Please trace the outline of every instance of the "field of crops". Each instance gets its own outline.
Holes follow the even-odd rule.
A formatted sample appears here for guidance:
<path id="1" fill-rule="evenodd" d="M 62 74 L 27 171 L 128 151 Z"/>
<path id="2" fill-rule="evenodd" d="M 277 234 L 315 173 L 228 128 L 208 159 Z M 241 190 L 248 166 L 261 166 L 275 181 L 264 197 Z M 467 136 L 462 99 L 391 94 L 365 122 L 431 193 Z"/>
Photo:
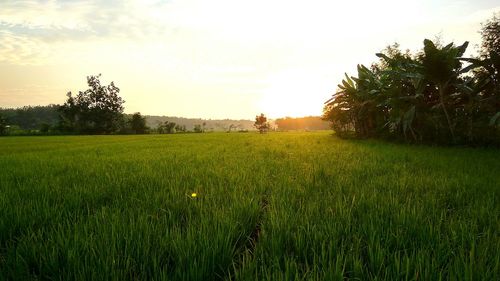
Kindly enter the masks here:
<path id="1" fill-rule="evenodd" d="M 327 132 L 284 133 L 225 133 L 119 136 L 9 137 L 0 139 L 0 280 L 338 280 L 500 280 L 500 149 L 489 149 L 412 146 L 370 141 L 341 140 Z"/>

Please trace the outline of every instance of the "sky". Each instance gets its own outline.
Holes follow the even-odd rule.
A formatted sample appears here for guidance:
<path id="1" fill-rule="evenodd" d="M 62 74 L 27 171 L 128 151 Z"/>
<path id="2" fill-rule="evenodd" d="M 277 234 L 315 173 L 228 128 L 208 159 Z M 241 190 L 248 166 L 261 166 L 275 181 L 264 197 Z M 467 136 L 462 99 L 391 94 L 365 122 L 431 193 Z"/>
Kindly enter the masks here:
<path id="1" fill-rule="evenodd" d="M 460 1 L 442 0 L 405 1 L 401 0 L 362 1 L 304 0 L 122 0 L 91 1 L 85 0 L 0 0 L 0 107 L 17 107 L 27 105 L 44 105 L 64 102 L 68 91 L 75 93 L 87 89 L 86 76 L 102 74 L 101 80 L 106 84 L 112 81 L 120 88 L 127 113 L 139 112 L 143 114 L 216 119 L 251 119 L 261 112 L 270 117 L 321 115 L 324 101 L 334 93 L 345 72 L 355 74 L 357 64 L 369 65 L 376 60 L 375 54 L 391 43 L 398 42 L 402 49 L 420 50 L 424 39 L 440 37 L 444 43 L 471 41 L 467 55 L 474 55 L 480 42 L 480 24 L 500 10 L 500 2 L 491 0 Z"/>

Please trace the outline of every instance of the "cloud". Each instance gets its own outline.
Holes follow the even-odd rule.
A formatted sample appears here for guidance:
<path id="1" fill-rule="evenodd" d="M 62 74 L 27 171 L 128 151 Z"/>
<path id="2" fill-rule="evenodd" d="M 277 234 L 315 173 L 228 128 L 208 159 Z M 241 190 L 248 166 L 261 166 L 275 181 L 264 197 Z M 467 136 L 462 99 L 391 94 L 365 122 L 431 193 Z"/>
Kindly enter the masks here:
<path id="1" fill-rule="evenodd" d="M 17 33 L 48 40 L 67 39 L 82 39 L 86 37 L 112 37 L 157 34 L 163 30 L 162 24 L 155 24 L 153 15 L 159 11 L 163 10 L 167 2 L 161 2 L 132 0 L 120 1 L 89 1 L 85 0 L 65 1 L 51 0 L 47 1 L 10 1 L 2 5 L 0 12 L 0 23 L 3 28 Z"/>
<path id="2" fill-rule="evenodd" d="M 312 52 L 326 55 L 334 49 L 343 52 L 368 41 L 373 45 L 385 45 L 383 39 L 437 19 L 435 14 L 427 12 L 429 8 L 425 2 L 405 2 L 394 0 L 386 0 L 377 2 L 357 0 L 345 2 L 322 0 L 299 1 L 287 0 L 259 0 L 247 1 L 225 0 L 174 0 L 170 1 L 150 0 L 119 0 L 101 1 L 79 0 L 45 0 L 41 1 L 26 0 L 4 2 L 0 11 L 0 28 L 3 32 L 0 43 L 9 48 L 0 52 L 4 62 L 28 64 L 61 59 L 61 52 L 71 56 L 67 50 L 88 49 L 93 43 L 97 46 L 112 45 L 116 49 L 131 49 L 133 45 L 147 45 L 168 46 L 162 49 L 168 51 L 170 56 L 179 56 L 191 61 L 201 54 L 205 54 L 204 60 L 212 61 L 229 57 L 256 57 L 261 62 L 271 59 L 278 65 L 298 53 Z M 452 3 L 456 11 L 465 3 Z M 9 38 L 19 40 L 15 45 Z M 230 64 L 240 59 L 231 58 Z M 317 60 L 318 56 L 314 59 L 309 56 L 307 60 Z M 14 55 L 18 51 L 24 55 Z M 158 56 L 168 55 L 164 52 Z"/>
<path id="3" fill-rule="evenodd" d="M 45 43 L 38 39 L 16 34 L 10 31 L 0 30 L 0 62 L 14 63 L 23 65 L 26 64 L 37 64 L 42 63 L 45 58 L 49 56 L 49 46 Z"/>
<path id="4" fill-rule="evenodd" d="M 141 41 L 147 38 L 158 38 L 168 33 L 173 33 L 172 29 L 155 20 L 168 3 L 164 1 L 140 1 L 136 0 L 118 1 L 89 1 L 85 0 L 67 1 L 50 0 L 46 1 L 8 1 L 2 4 L 0 11 L 0 61 L 16 64 L 39 64 L 52 55 L 57 55 L 61 49 L 66 49 L 60 45 L 65 43 L 74 47 L 75 43 L 85 46 L 89 42 L 99 42 L 106 41 L 110 43 L 116 40 L 135 41 Z"/>

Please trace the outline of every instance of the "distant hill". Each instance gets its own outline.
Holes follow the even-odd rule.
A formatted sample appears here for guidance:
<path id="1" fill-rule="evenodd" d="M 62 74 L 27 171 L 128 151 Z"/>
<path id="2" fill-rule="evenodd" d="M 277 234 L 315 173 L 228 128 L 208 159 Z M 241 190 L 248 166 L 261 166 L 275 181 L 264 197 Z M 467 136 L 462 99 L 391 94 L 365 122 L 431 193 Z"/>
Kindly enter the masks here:
<path id="1" fill-rule="evenodd" d="M 155 128 L 159 126 L 157 125 L 166 121 L 173 122 L 182 126 L 186 126 L 186 130 L 193 130 L 195 125 L 201 125 L 202 127 L 205 122 L 205 131 L 228 131 L 232 124 L 232 130 L 255 130 L 253 125 L 255 121 L 247 120 L 236 120 L 226 119 L 218 120 L 195 118 L 184 118 L 180 117 L 160 116 L 152 116 L 146 115 L 146 123 L 148 127 Z"/>

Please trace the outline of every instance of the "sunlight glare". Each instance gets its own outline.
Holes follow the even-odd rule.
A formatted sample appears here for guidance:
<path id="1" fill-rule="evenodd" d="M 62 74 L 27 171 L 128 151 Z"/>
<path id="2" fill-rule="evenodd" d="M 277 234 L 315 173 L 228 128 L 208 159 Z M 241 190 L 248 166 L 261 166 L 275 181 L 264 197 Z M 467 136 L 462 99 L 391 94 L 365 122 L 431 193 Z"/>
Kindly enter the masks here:
<path id="1" fill-rule="evenodd" d="M 270 77 L 267 88 L 263 90 L 262 96 L 258 105 L 262 112 L 272 118 L 284 117 L 316 116 L 321 115 L 323 102 L 331 93 L 333 82 L 319 76 L 317 77 L 302 71 L 295 70 L 283 72 L 277 75 Z"/>

